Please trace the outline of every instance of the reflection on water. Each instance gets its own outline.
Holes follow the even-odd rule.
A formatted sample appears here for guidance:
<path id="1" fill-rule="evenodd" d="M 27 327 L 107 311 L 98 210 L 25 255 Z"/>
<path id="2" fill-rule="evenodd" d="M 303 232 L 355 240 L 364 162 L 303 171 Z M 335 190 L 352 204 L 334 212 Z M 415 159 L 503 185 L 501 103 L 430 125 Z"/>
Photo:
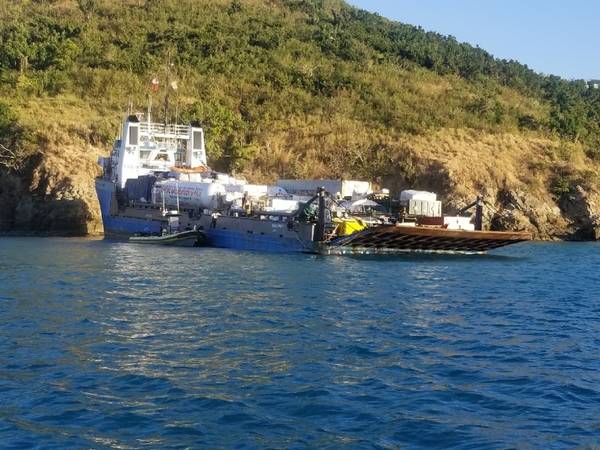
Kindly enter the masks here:
<path id="1" fill-rule="evenodd" d="M 491 256 L 444 256 L 424 255 L 337 257 L 278 255 L 210 249 L 168 249 L 97 241 L 54 239 L 0 239 L 0 409 L 0 440 L 10 447 L 53 446 L 58 448 L 229 447 L 242 443 L 252 447 L 523 447 L 548 441 L 561 447 L 596 443 L 599 400 L 596 323 L 600 315 L 595 272 L 589 270 L 599 259 L 596 245 L 520 245 Z"/>

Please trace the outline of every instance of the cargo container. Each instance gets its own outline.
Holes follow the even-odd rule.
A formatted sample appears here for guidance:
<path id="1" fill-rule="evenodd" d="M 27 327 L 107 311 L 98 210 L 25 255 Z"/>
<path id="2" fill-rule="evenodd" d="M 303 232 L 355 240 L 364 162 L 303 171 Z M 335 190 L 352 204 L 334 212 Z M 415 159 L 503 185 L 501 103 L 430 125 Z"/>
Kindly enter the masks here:
<path id="1" fill-rule="evenodd" d="M 354 197 L 363 197 L 373 192 L 372 186 L 370 182 L 363 181 L 343 180 L 291 180 L 281 180 L 277 181 L 277 186 L 281 187 L 291 194 L 305 196 L 313 196 L 319 187 L 324 187 L 327 192 L 335 197 L 339 194 L 340 198 L 350 199 Z"/>

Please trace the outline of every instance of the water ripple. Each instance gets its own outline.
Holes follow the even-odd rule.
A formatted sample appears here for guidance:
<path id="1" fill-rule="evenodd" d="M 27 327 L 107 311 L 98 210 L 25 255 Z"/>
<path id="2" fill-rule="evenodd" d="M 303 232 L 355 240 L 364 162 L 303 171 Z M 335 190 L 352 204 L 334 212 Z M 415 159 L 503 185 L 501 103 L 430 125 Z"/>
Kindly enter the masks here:
<path id="1" fill-rule="evenodd" d="M 3 448 L 230 448 L 531 448 L 594 447 L 600 441 L 600 363 L 597 354 L 600 343 L 600 283 L 593 269 L 600 264 L 598 244 L 530 244 L 487 256 L 316 257 L 307 255 L 275 255 L 207 249 L 163 249 L 79 239 L 1 239 L 0 248 L 0 441 Z"/>

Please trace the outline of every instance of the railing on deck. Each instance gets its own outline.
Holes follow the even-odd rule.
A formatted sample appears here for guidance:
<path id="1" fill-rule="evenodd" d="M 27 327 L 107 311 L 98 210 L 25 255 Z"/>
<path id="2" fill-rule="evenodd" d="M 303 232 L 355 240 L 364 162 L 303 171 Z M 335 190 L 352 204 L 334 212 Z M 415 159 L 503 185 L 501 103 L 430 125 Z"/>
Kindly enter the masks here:
<path id="1" fill-rule="evenodd" d="M 162 162 L 158 163 L 154 162 L 148 162 L 146 161 L 141 163 L 141 167 L 147 169 L 156 170 L 160 170 L 164 171 L 169 170 L 173 168 L 178 168 L 187 169 L 192 168 L 184 162 L 175 162 L 174 164 L 170 162 Z"/>
<path id="2" fill-rule="evenodd" d="M 172 124 L 164 124 L 156 123 L 140 122 L 140 133 L 145 135 L 169 138 L 180 139 L 189 139 L 189 127 L 184 125 Z"/>

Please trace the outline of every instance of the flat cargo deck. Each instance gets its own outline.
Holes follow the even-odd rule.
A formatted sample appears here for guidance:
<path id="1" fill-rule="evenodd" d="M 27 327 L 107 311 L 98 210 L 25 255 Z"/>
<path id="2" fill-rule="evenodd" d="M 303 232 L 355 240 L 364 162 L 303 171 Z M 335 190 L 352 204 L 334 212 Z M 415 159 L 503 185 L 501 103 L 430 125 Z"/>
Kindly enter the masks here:
<path id="1" fill-rule="evenodd" d="M 330 241 L 329 245 L 330 249 L 350 247 L 354 249 L 358 248 L 379 251 L 430 251 L 453 252 L 484 252 L 508 245 L 531 240 L 533 236 L 528 232 L 506 232 L 450 230 L 444 228 L 399 226 L 388 225 L 369 228 L 345 237 Z"/>

